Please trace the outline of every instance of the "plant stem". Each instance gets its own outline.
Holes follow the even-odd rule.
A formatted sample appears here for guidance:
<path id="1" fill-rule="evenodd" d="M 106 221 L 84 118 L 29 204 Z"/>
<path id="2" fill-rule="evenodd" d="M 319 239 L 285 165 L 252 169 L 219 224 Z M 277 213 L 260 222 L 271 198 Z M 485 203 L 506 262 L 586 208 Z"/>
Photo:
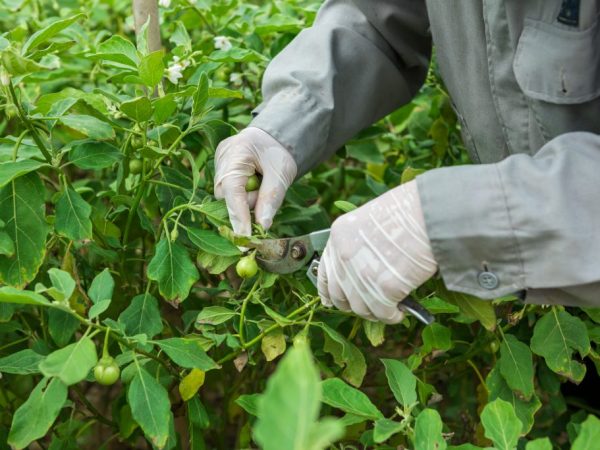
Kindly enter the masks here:
<path id="1" fill-rule="evenodd" d="M 261 278 L 260 275 L 253 285 L 251 289 L 242 302 L 242 306 L 240 314 L 239 327 L 239 339 L 243 347 L 245 344 L 244 331 L 245 311 L 246 313 L 247 304 L 249 300 L 252 296 L 258 286 L 258 285 Z"/>
<path id="2" fill-rule="evenodd" d="M 228 361 L 234 359 L 238 355 L 249 348 L 250 348 L 262 340 L 264 336 L 273 331 L 282 327 L 278 324 L 274 324 L 267 328 L 254 338 L 246 343 L 242 345 L 242 348 L 228 354 L 216 362 L 220 365 Z M 320 298 L 316 298 L 303 305 L 289 314 L 285 319 L 290 319 L 298 315 L 307 309 L 315 305 L 321 301 Z"/>
<path id="3" fill-rule="evenodd" d="M 41 152 L 48 163 L 51 165 L 53 164 L 52 157 L 32 123 L 27 116 L 20 103 L 15 91 L 11 80 L 8 84 L 8 88 L 11 98 L 17 109 L 19 117 L 25 126 L 31 134 L 32 137 Z"/>
<path id="4" fill-rule="evenodd" d="M 209 31 L 211 33 L 216 36 L 217 34 L 216 30 L 215 30 L 207 19 L 203 12 L 195 5 L 189 0 L 184 0 L 184 4 L 185 2 L 199 17 Z"/>

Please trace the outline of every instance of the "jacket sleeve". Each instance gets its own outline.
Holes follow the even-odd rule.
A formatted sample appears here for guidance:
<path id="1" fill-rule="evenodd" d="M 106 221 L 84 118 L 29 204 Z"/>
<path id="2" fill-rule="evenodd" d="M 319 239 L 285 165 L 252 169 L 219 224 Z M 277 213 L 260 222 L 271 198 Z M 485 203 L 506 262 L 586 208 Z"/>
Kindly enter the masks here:
<path id="1" fill-rule="evenodd" d="M 494 298 L 525 290 L 525 302 L 577 306 L 599 306 L 600 300 L 600 136 L 591 133 L 574 132 L 561 135 L 550 141 L 535 155 L 514 155 L 494 164 L 440 168 L 422 175 L 417 178 L 428 233 L 441 274 L 449 289 L 475 295 L 482 298 Z"/>
<path id="2" fill-rule="evenodd" d="M 291 153 L 297 163 L 299 177 L 327 158 L 356 133 L 409 101 L 422 85 L 427 72 L 431 50 L 428 20 L 424 0 L 328 0 L 322 6 L 312 27 L 304 30 L 270 63 L 265 73 L 262 85 L 263 101 L 253 113 L 254 118 L 250 125 L 264 130 L 284 145 Z"/>

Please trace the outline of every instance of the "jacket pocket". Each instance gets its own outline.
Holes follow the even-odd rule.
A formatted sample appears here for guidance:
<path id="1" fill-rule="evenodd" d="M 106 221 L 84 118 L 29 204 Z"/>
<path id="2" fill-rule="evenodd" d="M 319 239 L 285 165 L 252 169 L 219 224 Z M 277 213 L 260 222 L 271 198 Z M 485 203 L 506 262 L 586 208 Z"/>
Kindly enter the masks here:
<path id="1" fill-rule="evenodd" d="M 532 98 L 555 104 L 575 104 L 587 102 L 600 96 L 600 28 L 597 20 L 588 28 L 581 30 L 534 20 L 526 19 L 525 26 L 519 40 L 513 64 L 513 68 L 517 82 L 524 93 Z"/>

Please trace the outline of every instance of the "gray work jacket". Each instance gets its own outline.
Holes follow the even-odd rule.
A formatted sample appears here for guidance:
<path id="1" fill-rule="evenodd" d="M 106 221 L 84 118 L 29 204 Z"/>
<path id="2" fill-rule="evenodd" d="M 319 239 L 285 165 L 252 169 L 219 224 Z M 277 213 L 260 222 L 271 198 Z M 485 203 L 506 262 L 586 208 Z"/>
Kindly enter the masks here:
<path id="1" fill-rule="evenodd" d="M 526 302 L 583 306 L 600 306 L 600 68 L 599 0 L 428 0 L 329 0 L 324 3 L 313 26 L 301 32 L 297 38 L 270 63 L 263 80 L 264 100 L 251 124 L 268 132 L 290 150 L 302 174 L 325 159 L 360 130 L 409 101 L 419 89 L 427 73 L 433 39 L 440 70 L 460 120 L 466 145 L 477 165 L 435 169 L 417 178 L 429 237 L 447 288 L 489 299 L 526 290 Z"/>

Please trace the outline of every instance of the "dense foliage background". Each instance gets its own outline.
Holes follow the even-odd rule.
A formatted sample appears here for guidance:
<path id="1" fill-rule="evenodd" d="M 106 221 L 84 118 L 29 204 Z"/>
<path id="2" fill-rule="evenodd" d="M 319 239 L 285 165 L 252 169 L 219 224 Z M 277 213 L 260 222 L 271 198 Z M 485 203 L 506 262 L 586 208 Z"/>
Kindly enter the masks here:
<path id="1" fill-rule="evenodd" d="M 314 19 L 320 1 L 160 0 L 163 51 L 149 52 L 145 33 L 134 36 L 130 0 L 1 0 L 0 5 L 0 393 L 0 448 L 85 449 L 167 448 L 216 449 L 426 449 L 494 447 L 498 449 L 594 448 L 600 433 L 594 399 L 573 387 L 597 377 L 600 310 L 531 307 L 509 298 L 489 302 L 446 291 L 439 279 L 430 282 L 415 294 L 436 316 L 436 323 L 425 327 L 411 317 L 395 328 L 369 322 L 341 312 L 321 308 L 315 289 L 302 273 L 282 277 L 263 272 L 242 281 L 231 267 L 242 255 L 231 239 L 225 205 L 213 198 L 213 152 L 218 141 L 245 126 L 260 99 L 259 78 L 269 60 Z M 327 227 L 336 216 L 431 168 L 468 162 L 449 100 L 433 69 L 419 96 L 410 104 L 361 133 L 326 164 L 315 169 L 291 188 L 270 235 L 291 236 Z"/>

